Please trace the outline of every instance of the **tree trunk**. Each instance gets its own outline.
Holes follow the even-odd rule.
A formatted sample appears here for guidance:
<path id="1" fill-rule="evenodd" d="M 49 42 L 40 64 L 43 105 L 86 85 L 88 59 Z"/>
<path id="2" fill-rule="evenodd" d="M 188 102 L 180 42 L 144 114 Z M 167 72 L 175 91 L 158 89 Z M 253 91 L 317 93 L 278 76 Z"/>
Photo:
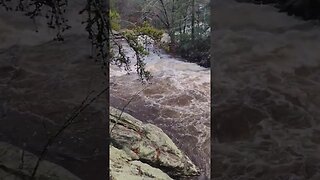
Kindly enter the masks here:
<path id="1" fill-rule="evenodd" d="M 171 18 L 170 26 L 169 35 L 171 39 L 170 47 L 170 51 L 174 52 L 175 50 L 176 39 L 175 36 L 175 18 L 174 20 L 175 16 L 175 0 L 172 0 Z"/>
<path id="2" fill-rule="evenodd" d="M 195 22 L 195 0 L 192 0 L 192 5 L 191 3 L 192 8 L 192 12 L 191 23 L 191 36 L 192 42 L 194 42 L 195 36 L 194 28 Z"/>

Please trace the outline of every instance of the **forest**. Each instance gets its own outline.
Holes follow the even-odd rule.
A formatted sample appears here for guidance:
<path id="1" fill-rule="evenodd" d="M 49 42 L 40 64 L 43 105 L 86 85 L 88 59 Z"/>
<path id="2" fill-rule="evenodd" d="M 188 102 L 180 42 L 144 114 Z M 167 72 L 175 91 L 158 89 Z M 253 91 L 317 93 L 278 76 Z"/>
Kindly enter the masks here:
<path id="1" fill-rule="evenodd" d="M 169 37 L 166 42 L 161 42 L 160 46 L 170 54 L 181 57 L 190 62 L 193 62 L 205 67 L 210 67 L 210 56 L 209 52 L 210 46 L 210 32 L 209 19 L 210 15 L 209 0 L 140 0 L 111 0 L 110 5 L 110 17 L 112 29 L 116 31 L 131 30 L 136 29 L 138 33 L 146 34 L 160 40 L 163 33 Z"/>

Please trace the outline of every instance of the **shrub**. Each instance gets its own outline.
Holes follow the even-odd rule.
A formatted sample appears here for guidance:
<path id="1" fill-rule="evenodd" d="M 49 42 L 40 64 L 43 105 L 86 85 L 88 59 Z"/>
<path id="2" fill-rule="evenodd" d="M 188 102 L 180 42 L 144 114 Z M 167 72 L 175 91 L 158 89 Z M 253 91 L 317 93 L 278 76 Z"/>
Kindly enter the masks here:
<path id="1" fill-rule="evenodd" d="M 155 28 L 152 26 L 146 21 L 140 26 L 138 26 L 133 29 L 134 32 L 139 35 L 146 35 L 152 38 L 156 41 L 160 41 L 164 32 L 165 31 Z"/>
<path id="2" fill-rule="evenodd" d="M 176 52 L 183 58 L 189 61 L 190 62 L 196 63 L 202 66 L 206 67 L 210 67 L 210 37 L 196 39 L 193 41 L 190 39 L 188 35 L 183 35 L 181 36 L 180 37 L 179 42 L 176 48 Z"/>
<path id="3" fill-rule="evenodd" d="M 111 26 L 112 29 L 118 31 L 121 29 L 120 22 L 120 17 L 119 13 L 114 10 L 110 10 L 109 13 L 110 22 Z"/>

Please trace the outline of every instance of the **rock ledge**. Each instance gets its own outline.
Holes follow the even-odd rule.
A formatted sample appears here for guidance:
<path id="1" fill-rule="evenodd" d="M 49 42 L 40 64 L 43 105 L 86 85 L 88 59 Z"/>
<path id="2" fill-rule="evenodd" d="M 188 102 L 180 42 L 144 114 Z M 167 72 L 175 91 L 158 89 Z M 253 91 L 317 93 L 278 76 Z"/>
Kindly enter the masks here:
<path id="1" fill-rule="evenodd" d="M 196 176 L 200 173 L 198 168 L 191 161 L 173 142 L 161 129 L 154 125 L 150 124 L 145 124 L 128 114 L 123 112 L 122 115 L 120 110 L 110 107 L 110 126 L 112 142 L 110 146 L 110 174 L 112 178 L 116 180 L 125 179 L 125 177 L 131 177 L 130 179 L 152 178 L 159 179 L 169 179 L 181 177 Z"/>

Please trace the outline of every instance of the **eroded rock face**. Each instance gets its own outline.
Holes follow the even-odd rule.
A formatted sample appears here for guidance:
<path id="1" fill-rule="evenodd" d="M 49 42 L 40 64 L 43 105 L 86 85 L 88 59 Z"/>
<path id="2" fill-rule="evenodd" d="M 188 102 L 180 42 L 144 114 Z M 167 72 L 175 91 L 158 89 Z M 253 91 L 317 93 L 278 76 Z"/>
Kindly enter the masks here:
<path id="1" fill-rule="evenodd" d="M 159 128 L 151 124 L 144 124 L 140 121 L 126 113 L 121 114 L 120 110 L 110 107 L 110 130 L 113 130 L 110 134 L 113 140 L 114 146 L 123 151 L 125 151 L 128 157 L 124 157 L 129 161 L 130 159 L 139 161 L 142 166 L 146 166 L 145 163 L 163 171 L 172 177 L 177 177 L 194 176 L 199 175 L 199 170 L 183 152 L 181 152 L 168 136 Z M 111 169 L 111 174 L 117 174 L 117 168 L 112 166 L 112 165 L 116 159 L 112 156 L 120 156 L 114 153 L 118 151 L 111 149 L 110 159 Z M 124 166 L 122 171 L 126 171 Z"/>
<path id="2" fill-rule="evenodd" d="M 134 180 L 138 180 L 146 178 L 151 178 L 161 180 L 172 180 L 169 176 L 159 169 L 153 167 L 147 164 L 140 161 L 135 160 L 127 154 L 128 153 L 124 150 L 119 149 L 112 146 L 110 146 L 110 165 L 111 173 L 110 171 L 111 179 L 122 180 L 128 180 L 126 179 Z"/>
<path id="3" fill-rule="evenodd" d="M 29 178 L 32 173 L 38 157 L 31 153 L 24 151 L 21 149 L 10 144 L 4 142 L 0 142 L 0 179 L 23 180 Z M 41 161 L 37 173 L 35 177 L 38 180 L 80 180 L 80 179 L 62 167 L 48 161 Z"/>

